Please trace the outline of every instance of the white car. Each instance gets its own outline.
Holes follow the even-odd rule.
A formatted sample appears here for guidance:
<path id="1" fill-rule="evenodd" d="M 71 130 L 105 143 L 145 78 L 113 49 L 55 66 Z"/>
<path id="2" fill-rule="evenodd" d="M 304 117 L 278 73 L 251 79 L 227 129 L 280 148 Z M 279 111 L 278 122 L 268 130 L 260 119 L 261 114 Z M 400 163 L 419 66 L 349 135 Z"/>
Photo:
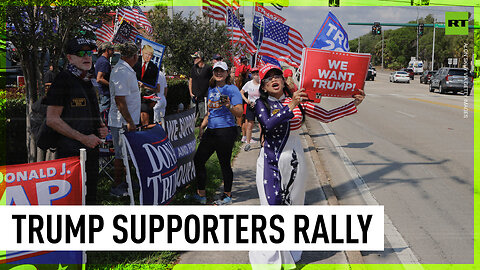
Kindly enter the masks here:
<path id="1" fill-rule="evenodd" d="M 408 73 L 404 71 L 396 71 L 391 73 L 389 78 L 390 80 L 390 82 L 403 82 L 410 83 L 410 78 Z"/>

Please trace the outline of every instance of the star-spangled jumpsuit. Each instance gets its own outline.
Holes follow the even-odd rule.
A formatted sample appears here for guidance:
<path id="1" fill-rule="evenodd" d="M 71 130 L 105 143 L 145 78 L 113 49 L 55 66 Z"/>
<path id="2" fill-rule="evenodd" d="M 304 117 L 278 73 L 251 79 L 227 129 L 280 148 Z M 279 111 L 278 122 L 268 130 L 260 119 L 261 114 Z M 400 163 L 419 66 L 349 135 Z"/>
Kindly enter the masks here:
<path id="1" fill-rule="evenodd" d="M 292 112 L 288 106 L 292 98 L 283 96 L 279 99 L 270 96 L 268 100 L 270 112 L 262 101 L 257 100 L 255 109 L 257 117 L 264 131 L 264 144 L 257 160 L 256 181 L 261 205 L 303 205 L 305 196 L 306 169 L 304 152 L 300 139 L 300 128 L 302 124 L 303 115 L 298 105 Z M 343 117 L 356 113 L 357 109 L 353 101 L 345 105 L 328 111 L 313 103 L 309 102 L 302 103 L 306 115 L 326 123 L 334 121 Z M 251 264 L 293 264 L 301 258 L 301 251 L 251 251 L 250 256 Z"/>

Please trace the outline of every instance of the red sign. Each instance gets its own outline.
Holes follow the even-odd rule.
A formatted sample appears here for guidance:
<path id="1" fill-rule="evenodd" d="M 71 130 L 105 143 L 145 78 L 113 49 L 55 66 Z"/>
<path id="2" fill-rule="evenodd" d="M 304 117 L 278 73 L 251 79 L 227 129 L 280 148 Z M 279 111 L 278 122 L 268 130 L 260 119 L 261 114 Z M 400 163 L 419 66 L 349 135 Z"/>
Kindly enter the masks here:
<path id="1" fill-rule="evenodd" d="M 262 6 L 260 6 L 257 4 L 256 3 L 255 10 L 256 12 L 260 13 L 268 18 L 278 22 L 284 23 L 286 20 L 286 19 L 275 13 L 267 9 Z"/>
<path id="2" fill-rule="evenodd" d="M 309 48 L 305 48 L 303 51 L 301 67 L 302 71 L 301 75 L 300 88 L 305 88 L 308 97 L 318 103 L 322 96 L 333 97 L 352 97 L 352 95 L 359 94 L 358 89 L 363 89 L 371 56 L 370 54 L 363 54 L 325 50 Z"/>
<path id="3" fill-rule="evenodd" d="M 0 184 L 0 201 L 4 201 L 8 205 L 82 205 L 82 191 L 83 187 L 81 173 L 81 169 L 79 157 L 74 157 L 28 164 L 0 166 Z"/>

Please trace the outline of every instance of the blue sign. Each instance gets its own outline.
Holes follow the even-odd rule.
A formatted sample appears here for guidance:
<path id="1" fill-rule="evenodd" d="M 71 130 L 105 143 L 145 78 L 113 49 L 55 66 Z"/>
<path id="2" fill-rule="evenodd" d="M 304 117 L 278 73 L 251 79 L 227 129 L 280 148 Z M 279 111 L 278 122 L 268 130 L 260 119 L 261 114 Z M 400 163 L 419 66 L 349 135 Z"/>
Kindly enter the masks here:
<path id="1" fill-rule="evenodd" d="M 126 144 L 133 162 L 136 168 L 137 174 L 140 184 L 140 205 L 155 205 L 168 203 L 172 198 L 176 192 L 177 184 L 177 156 L 173 147 L 164 130 L 160 125 L 156 125 L 155 127 L 146 131 L 132 132 L 128 132 L 124 133 L 124 140 L 126 137 Z"/>
<path id="2" fill-rule="evenodd" d="M 315 38 L 314 38 L 310 47 L 313 48 L 328 50 L 341 51 L 348 52 L 350 48 L 349 47 L 348 35 L 338 20 L 333 13 L 329 12 L 327 16 Z"/>

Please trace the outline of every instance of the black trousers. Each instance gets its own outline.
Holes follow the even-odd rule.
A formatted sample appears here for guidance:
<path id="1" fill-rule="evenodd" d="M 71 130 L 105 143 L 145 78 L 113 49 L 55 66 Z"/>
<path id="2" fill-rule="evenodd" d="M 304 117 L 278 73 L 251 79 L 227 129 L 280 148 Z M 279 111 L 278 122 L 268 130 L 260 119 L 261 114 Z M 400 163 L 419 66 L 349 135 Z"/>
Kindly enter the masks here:
<path id="1" fill-rule="evenodd" d="M 86 205 L 95 205 L 96 203 L 97 186 L 99 175 L 99 152 L 98 147 L 94 149 L 87 149 L 87 158 L 85 166 L 86 173 L 87 177 L 86 186 Z M 71 157 L 80 155 L 79 151 L 75 152 L 69 151 L 62 151 L 63 149 L 59 146 L 56 151 L 56 159 Z"/>
<path id="2" fill-rule="evenodd" d="M 221 169 L 223 178 L 225 192 L 231 192 L 233 180 L 233 173 L 230 160 L 231 160 L 232 151 L 237 134 L 237 128 L 233 127 L 213 129 L 207 129 L 204 134 L 199 145 L 196 153 L 194 159 L 197 181 L 197 188 L 200 190 L 205 190 L 207 174 L 205 164 L 215 151 L 217 154 Z"/>

